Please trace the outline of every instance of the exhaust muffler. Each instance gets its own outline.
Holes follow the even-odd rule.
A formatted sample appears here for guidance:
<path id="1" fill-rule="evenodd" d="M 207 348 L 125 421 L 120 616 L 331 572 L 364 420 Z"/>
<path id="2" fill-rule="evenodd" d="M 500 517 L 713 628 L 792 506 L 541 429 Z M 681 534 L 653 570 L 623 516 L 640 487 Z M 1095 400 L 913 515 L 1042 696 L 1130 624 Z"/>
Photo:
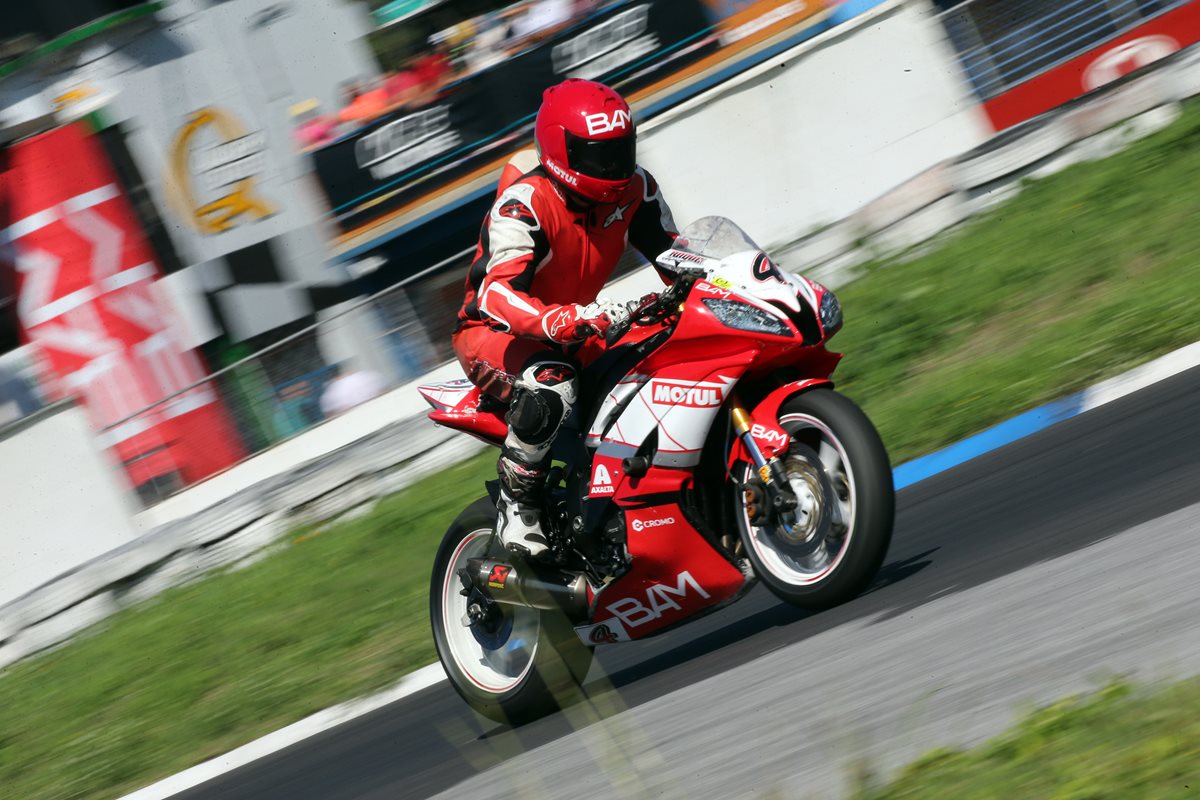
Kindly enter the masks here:
<path id="1" fill-rule="evenodd" d="M 564 572 L 551 568 L 538 568 L 523 563 L 519 566 L 493 559 L 473 558 L 467 560 L 467 571 L 474 585 L 497 603 L 551 610 L 562 610 L 572 617 L 583 617 L 588 611 L 588 589 L 586 580 L 582 574 Z"/>

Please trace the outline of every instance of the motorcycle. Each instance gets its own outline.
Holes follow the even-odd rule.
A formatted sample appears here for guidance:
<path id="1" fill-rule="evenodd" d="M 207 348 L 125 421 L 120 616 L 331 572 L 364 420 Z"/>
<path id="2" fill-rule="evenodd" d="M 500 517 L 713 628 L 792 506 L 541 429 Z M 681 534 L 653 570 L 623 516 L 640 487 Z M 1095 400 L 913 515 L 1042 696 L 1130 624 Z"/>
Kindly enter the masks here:
<path id="1" fill-rule="evenodd" d="M 784 602 L 811 609 L 827 608 L 855 597 L 874 579 L 889 546 L 894 521 L 894 492 L 888 455 L 872 423 L 851 400 L 834 391 L 830 376 L 842 356 L 825 348 L 844 321 L 837 297 L 819 283 L 781 270 L 733 221 L 709 216 L 690 224 L 656 263 L 674 278 L 668 289 L 631 304 L 629 321 L 609 328 L 602 354 L 582 370 L 580 400 L 555 441 L 543 519 L 553 558 L 523 561 L 508 553 L 494 533 L 497 485 L 463 511 L 449 528 L 435 558 L 430 593 L 431 622 L 438 655 L 455 690 L 483 716 L 516 724 L 548 713 L 579 698 L 595 646 L 636 640 L 668 630 L 740 599 L 759 579 Z M 493 407 L 474 385 L 462 380 L 419 387 L 435 421 L 500 447 L 506 432 L 503 409 Z"/>

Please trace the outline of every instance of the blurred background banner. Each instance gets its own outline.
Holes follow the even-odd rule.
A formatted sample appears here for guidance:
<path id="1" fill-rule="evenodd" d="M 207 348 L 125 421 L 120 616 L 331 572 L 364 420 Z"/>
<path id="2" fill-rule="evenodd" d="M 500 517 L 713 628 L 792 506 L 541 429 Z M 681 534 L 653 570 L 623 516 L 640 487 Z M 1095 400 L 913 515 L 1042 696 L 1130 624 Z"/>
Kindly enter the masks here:
<path id="1" fill-rule="evenodd" d="M 375 9 L 371 12 L 372 18 L 377 26 L 384 27 L 398 23 L 415 15 L 441 4 L 445 0 L 392 0 L 394 1 Z"/>
<path id="2" fill-rule="evenodd" d="M 826 0 L 756 0 L 748 3 L 735 0 L 709 0 L 709 7 L 718 15 L 721 45 L 727 47 L 751 37 L 759 37 L 770 34 L 822 12 L 831 4 Z"/>
<path id="3" fill-rule="evenodd" d="M 207 386 L 189 388 L 207 372 L 197 355 L 181 346 L 172 328 L 173 313 L 154 283 L 161 273 L 131 206 L 98 140 L 76 122 L 11 146 L 3 193 L 11 221 L 4 236 L 18 275 L 17 310 L 23 336 L 38 347 L 53 378 L 51 383 L 55 396 L 81 396 L 94 428 L 109 426 L 104 443 L 113 447 L 134 487 L 158 481 L 195 482 L 231 465 L 244 455 L 215 393 Z M 156 412 L 117 425 L 150 405 L 169 398 Z"/>
<path id="4" fill-rule="evenodd" d="M 527 139 L 545 88 L 571 76 L 612 83 L 628 94 L 670 72 L 713 51 L 719 46 L 705 6 L 698 0 L 653 0 L 641 3 L 617 3 L 518 54 L 449 85 L 440 101 L 414 112 L 406 109 L 380 118 L 312 154 L 314 166 L 341 228 L 346 231 L 514 150 L 514 139 Z M 761 0 L 767 11 L 782 5 L 778 0 Z"/>
<path id="5" fill-rule="evenodd" d="M 959 55 L 959 60 L 996 131 L 1004 130 L 1094 90 L 1200 41 L 1200 4 L 1192 0 L 1049 0 L 937 0 L 944 26 Z"/>

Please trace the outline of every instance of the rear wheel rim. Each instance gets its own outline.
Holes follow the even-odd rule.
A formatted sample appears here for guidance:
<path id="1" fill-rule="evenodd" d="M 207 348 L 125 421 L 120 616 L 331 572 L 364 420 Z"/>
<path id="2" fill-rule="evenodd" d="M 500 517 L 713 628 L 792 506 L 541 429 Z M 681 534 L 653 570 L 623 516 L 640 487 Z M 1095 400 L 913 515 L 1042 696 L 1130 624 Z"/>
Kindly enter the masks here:
<path id="1" fill-rule="evenodd" d="M 497 603 L 496 609 L 503 616 L 493 624 L 464 626 L 462 620 L 467 611 L 468 598 L 461 595 L 462 585 L 457 572 L 465 567 L 468 559 L 489 556 L 494 536 L 490 528 L 481 528 L 466 534 L 449 561 L 443 580 L 441 618 L 448 654 L 465 677 L 478 689 L 493 694 L 503 694 L 520 685 L 527 677 L 534 664 L 540 631 L 540 613 L 535 609 Z"/>
<path id="2" fill-rule="evenodd" d="M 791 526 L 752 526 L 744 503 L 740 504 L 740 512 L 750 546 L 765 569 L 778 579 L 792 586 L 809 586 L 825 580 L 844 559 L 854 534 L 857 502 L 852 468 L 844 446 L 836 434 L 825 422 L 809 414 L 795 413 L 779 417 L 780 426 L 789 433 L 794 443 L 784 461 L 790 484 L 800 503 Z"/>

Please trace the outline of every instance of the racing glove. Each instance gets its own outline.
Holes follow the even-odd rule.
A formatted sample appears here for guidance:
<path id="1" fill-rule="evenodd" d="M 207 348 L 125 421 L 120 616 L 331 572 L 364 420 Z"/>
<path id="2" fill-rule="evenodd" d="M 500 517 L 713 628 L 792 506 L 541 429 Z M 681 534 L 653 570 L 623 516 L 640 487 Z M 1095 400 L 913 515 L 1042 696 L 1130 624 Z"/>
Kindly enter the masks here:
<path id="1" fill-rule="evenodd" d="M 584 306 L 576 304 L 562 306 L 547 313 L 543 319 L 543 329 L 549 339 L 557 344 L 568 344 L 583 341 L 592 336 L 602 337 L 611 326 L 623 324 L 628 320 L 630 312 L 623 304 L 602 298 Z"/>

